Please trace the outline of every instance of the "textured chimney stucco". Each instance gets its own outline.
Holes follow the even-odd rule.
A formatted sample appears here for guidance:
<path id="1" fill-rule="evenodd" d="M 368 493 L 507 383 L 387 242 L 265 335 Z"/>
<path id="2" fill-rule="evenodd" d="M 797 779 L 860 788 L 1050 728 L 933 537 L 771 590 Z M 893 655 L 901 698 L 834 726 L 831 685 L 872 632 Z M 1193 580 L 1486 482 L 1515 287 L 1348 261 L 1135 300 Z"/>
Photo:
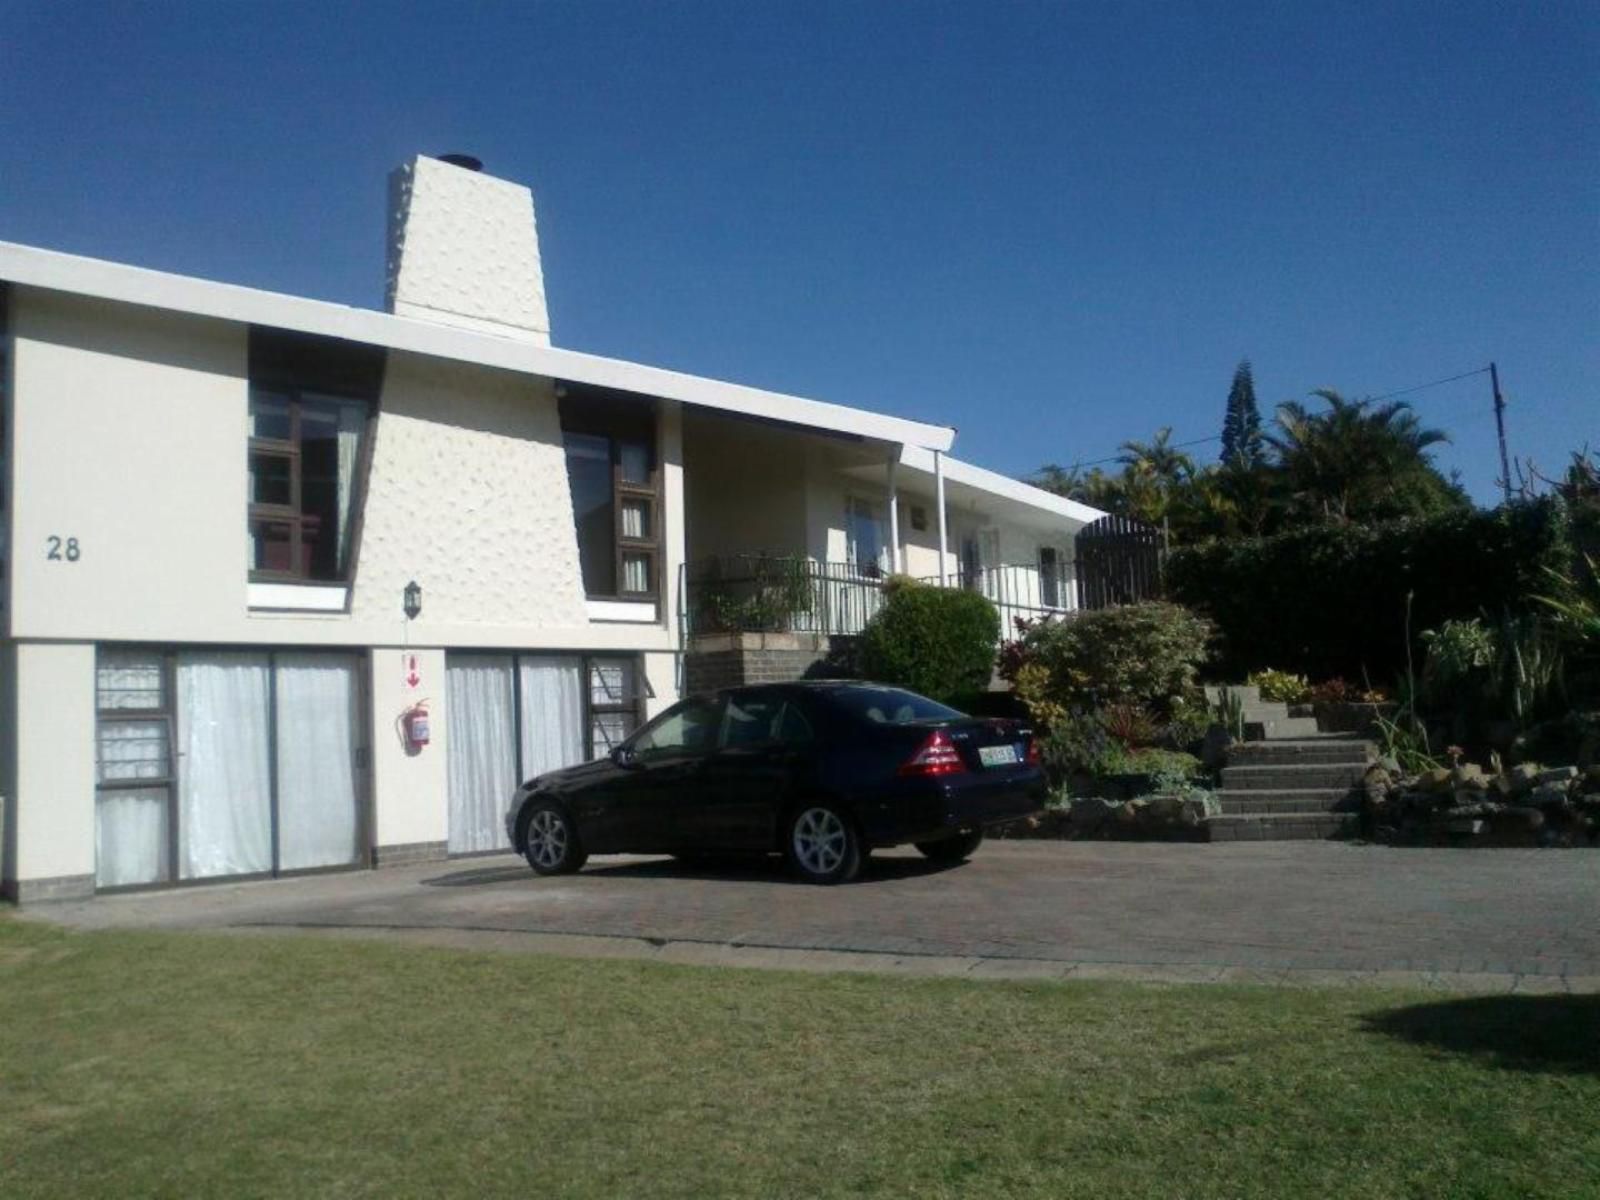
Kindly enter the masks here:
<path id="1" fill-rule="evenodd" d="M 387 306 L 393 314 L 519 338 L 549 346 L 549 327 L 532 196 L 527 187 L 420 155 L 391 173 Z"/>

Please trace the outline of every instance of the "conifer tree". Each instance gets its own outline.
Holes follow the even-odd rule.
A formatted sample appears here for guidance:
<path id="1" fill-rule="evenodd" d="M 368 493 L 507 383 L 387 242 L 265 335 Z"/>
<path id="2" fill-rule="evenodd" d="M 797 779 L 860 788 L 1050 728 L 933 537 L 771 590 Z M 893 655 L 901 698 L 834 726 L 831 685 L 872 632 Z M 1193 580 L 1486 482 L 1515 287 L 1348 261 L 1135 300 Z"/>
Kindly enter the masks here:
<path id="1" fill-rule="evenodd" d="M 1221 461 L 1227 466 L 1248 469 L 1256 468 L 1263 460 L 1263 438 L 1259 411 L 1256 399 L 1250 362 L 1245 358 L 1236 369 L 1228 397 L 1222 435 Z"/>

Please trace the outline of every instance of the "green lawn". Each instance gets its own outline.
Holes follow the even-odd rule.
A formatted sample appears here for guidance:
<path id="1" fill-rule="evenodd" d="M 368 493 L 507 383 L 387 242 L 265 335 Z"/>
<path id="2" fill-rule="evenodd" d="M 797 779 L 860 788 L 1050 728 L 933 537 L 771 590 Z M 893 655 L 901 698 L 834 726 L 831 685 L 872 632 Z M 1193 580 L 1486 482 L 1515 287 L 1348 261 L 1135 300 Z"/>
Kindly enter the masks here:
<path id="1" fill-rule="evenodd" d="M 64 932 L 0 916 L 0 1191 L 7 1199 L 35 1195 L 445 1195 L 594 1196 L 1484 1197 L 1600 1195 L 1600 997 L 1461 999 L 1415 994 L 1093 984 L 1011 984 L 718 970 L 454 951 L 318 939 Z"/>

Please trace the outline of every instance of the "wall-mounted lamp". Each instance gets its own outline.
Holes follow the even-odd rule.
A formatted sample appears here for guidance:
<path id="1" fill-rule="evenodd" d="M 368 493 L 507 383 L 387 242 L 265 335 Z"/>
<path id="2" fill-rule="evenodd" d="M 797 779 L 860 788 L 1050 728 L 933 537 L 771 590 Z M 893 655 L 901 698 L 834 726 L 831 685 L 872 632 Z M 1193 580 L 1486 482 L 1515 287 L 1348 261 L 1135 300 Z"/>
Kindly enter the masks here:
<path id="1" fill-rule="evenodd" d="M 403 610 L 407 620 L 414 620 L 420 613 L 422 609 L 422 590 L 414 579 L 406 585 L 403 595 Z"/>

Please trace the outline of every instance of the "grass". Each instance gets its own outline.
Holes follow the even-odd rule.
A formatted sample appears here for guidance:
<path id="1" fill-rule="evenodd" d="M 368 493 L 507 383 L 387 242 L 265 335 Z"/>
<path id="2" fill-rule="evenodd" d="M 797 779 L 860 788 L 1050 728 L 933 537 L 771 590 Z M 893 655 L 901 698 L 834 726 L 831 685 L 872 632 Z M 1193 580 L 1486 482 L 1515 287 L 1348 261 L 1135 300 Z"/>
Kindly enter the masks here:
<path id="1" fill-rule="evenodd" d="M 1437 995 L 1078 983 L 1032 985 L 735 971 L 443 950 L 350 941 L 187 934 L 71 933 L 0 916 L 0 1171 L 7 1198 L 41 1195 L 581 1196 L 1497 1197 L 1600 1195 L 1600 997 L 1441 998 Z"/>

